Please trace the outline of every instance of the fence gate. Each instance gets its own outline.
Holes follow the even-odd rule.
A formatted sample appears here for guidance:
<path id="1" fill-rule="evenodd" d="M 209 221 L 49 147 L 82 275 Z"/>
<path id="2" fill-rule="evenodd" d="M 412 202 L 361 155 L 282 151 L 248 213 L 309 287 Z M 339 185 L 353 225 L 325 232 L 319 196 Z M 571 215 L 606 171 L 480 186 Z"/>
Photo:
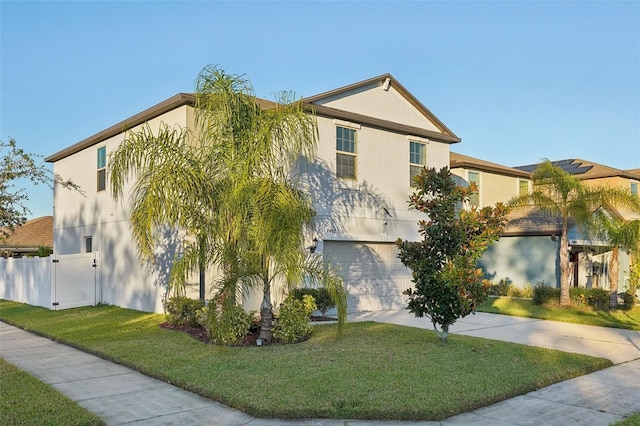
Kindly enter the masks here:
<path id="1" fill-rule="evenodd" d="M 52 261 L 54 265 L 52 289 L 52 304 L 51 309 L 65 309 L 83 306 L 89 306 L 97 304 L 98 267 L 97 269 L 98 253 L 95 252 L 91 253 L 72 254 L 56 256 L 52 255 Z"/>

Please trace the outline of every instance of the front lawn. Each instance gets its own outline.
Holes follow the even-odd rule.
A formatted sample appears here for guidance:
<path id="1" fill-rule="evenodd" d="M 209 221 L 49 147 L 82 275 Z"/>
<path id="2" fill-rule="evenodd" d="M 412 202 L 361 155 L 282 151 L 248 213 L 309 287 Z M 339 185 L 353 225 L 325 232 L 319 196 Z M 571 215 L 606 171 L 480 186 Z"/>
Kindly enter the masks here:
<path id="1" fill-rule="evenodd" d="M 483 312 L 548 320 L 606 327 L 640 330 L 640 305 L 630 310 L 596 311 L 589 307 L 576 307 L 564 308 L 557 305 L 545 306 L 534 305 L 531 299 L 519 299 L 505 297 L 489 298 L 478 307 L 478 311 Z"/>
<path id="2" fill-rule="evenodd" d="M 34 426 L 41 425 L 104 425 L 105 423 L 99 418 L 78 405 L 56 390 L 10 364 L 0 358 L 0 424 L 7 426 L 14 425 L 30 425 Z"/>
<path id="3" fill-rule="evenodd" d="M 159 328 L 164 316 L 108 306 L 102 306 L 56 311 L 0 300 L 0 319 L 115 361 L 260 417 L 437 420 L 468 411 L 554 383 L 610 366 L 608 360 L 509 343 L 455 335 L 450 335 L 448 343 L 441 343 L 433 331 L 371 322 L 346 324 L 341 340 L 336 337 L 336 325 L 316 325 L 311 338 L 303 343 L 262 347 L 218 347 L 205 344 L 179 332 Z"/>

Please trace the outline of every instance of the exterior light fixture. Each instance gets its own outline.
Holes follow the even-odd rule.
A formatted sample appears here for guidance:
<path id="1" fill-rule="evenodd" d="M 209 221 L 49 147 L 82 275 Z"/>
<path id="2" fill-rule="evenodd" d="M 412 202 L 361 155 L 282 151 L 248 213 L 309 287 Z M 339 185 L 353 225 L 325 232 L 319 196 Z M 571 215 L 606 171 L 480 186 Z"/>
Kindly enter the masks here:
<path id="1" fill-rule="evenodd" d="M 317 248 L 318 243 L 318 239 L 316 238 L 312 239 L 313 243 L 311 247 L 309 248 L 310 252 L 311 253 L 315 253 L 315 252 Z"/>

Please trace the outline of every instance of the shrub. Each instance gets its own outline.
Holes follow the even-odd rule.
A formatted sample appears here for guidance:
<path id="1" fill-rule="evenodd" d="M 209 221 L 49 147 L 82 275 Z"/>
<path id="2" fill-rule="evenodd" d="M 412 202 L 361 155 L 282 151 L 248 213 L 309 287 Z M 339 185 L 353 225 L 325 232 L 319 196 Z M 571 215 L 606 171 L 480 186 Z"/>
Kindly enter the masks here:
<path id="1" fill-rule="evenodd" d="M 519 297 L 528 298 L 532 298 L 533 296 L 533 287 L 529 284 L 525 284 L 523 288 L 522 290 L 521 288 L 521 296 Z"/>
<path id="2" fill-rule="evenodd" d="M 203 324 L 207 330 L 211 339 L 211 343 L 229 346 L 235 345 L 242 342 L 248 333 L 253 321 L 253 312 L 246 312 L 242 307 L 229 302 L 225 303 L 219 298 L 214 298 L 209 303 L 205 311 L 205 315 Z"/>
<path id="3" fill-rule="evenodd" d="M 287 297 L 280 307 L 279 315 L 274 332 L 274 338 L 279 341 L 286 343 L 298 342 L 304 340 L 310 336 L 312 328 L 308 321 L 310 313 L 317 308 L 314 303 L 310 303 L 313 296 L 307 295 L 303 295 L 303 301 L 306 297 L 306 303 L 291 296 Z"/>
<path id="4" fill-rule="evenodd" d="M 635 297 L 630 291 L 625 291 L 627 292 L 622 293 L 622 297 L 623 301 L 621 305 L 619 305 L 620 309 L 626 310 L 630 310 L 634 308 L 636 302 Z"/>
<path id="5" fill-rule="evenodd" d="M 590 289 L 586 292 L 588 305 L 597 310 L 601 310 L 608 311 L 610 306 L 610 291 L 603 289 L 596 288 L 598 289 Z"/>
<path id="6" fill-rule="evenodd" d="M 518 298 L 523 297 L 521 289 L 518 288 L 514 286 L 510 285 L 507 291 L 507 296 L 510 297 Z"/>
<path id="7" fill-rule="evenodd" d="M 197 299 L 192 299 L 181 296 L 177 296 L 168 299 L 165 303 L 165 309 L 168 321 L 172 324 L 177 325 L 182 325 L 195 326 L 199 325 L 198 311 L 204 307 L 204 301 Z"/>
<path id="8" fill-rule="evenodd" d="M 544 305 L 550 301 L 554 301 L 559 300 L 560 293 L 560 289 L 553 287 L 548 286 L 543 283 L 545 282 L 538 282 L 535 286 L 533 290 L 533 294 L 532 299 L 534 305 Z"/>
<path id="9" fill-rule="evenodd" d="M 291 296 L 296 299 L 302 301 L 304 295 L 308 295 L 313 296 L 318 309 L 321 313 L 324 318 L 327 311 L 335 307 L 335 304 L 332 299 L 327 289 L 323 287 L 319 288 L 297 288 L 292 290 Z"/>

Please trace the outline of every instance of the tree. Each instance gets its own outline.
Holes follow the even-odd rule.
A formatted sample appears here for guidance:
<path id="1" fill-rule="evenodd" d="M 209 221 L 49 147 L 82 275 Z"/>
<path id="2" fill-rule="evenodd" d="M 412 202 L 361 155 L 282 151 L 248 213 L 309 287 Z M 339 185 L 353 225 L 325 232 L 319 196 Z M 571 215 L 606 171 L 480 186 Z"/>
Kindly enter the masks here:
<path id="1" fill-rule="evenodd" d="M 559 217 L 562 225 L 560 243 L 560 306 L 570 306 L 569 282 L 570 272 L 570 248 L 568 242 L 568 234 L 569 222 L 573 221 L 579 229 L 588 234 L 593 234 L 595 211 L 599 208 L 611 215 L 616 214 L 615 207 L 620 205 L 631 206 L 635 205 L 638 200 L 629 191 L 618 188 L 586 185 L 577 177 L 552 164 L 549 160 L 545 160 L 535 169 L 532 177 L 533 181 L 533 190 L 530 194 L 526 194 L 515 198 L 508 203 L 509 207 L 517 208 L 534 206 L 550 216 Z"/>
<path id="2" fill-rule="evenodd" d="M 627 252 L 636 254 L 640 252 L 640 220 L 634 220 L 628 221 L 617 215 L 613 215 L 607 214 L 601 210 L 597 210 L 596 215 L 597 231 L 600 236 L 608 240 L 612 247 L 612 253 L 608 267 L 608 277 L 610 289 L 610 305 L 612 308 L 617 306 L 618 296 L 619 258 L 619 253 L 621 249 Z M 629 265 L 633 268 L 637 265 Z"/>
<path id="3" fill-rule="evenodd" d="M 410 196 L 409 206 L 428 215 L 428 219 L 419 222 L 419 231 L 423 239 L 417 242 L 398 240 L 397 244 L 400 250 L 399 257 L 403 264 L 412 270 L 415 287 L 404 291 L 408 298 L 408 309 L 418 317 L 426 316 L 431 319 L 434 329 L 441 340 L 446 341 L 449 328 L 457 319 L 469 315 L 486 297 L 486 283 L 481 270 L 477 268 L 477 261 L 492 242 L 498 239 L 504 227 L 506 210 L 501 204 L 480 209 L 475 207 L 461 208 L 472 192 L 477 190 L 474 184 L 467 188 L 456 185 L 447 167 L 440 170 L 426 169 L 415 180 L 419 189 Z"/>
<path id="4" fill-rule="evenodd" d="M 220 292 L 234 303 L 248 288 L 260 286 L 263 291 L 261 336 L 265 342 L 271 341 L 273 314 L 270 289 L 275 279 L 285 279 L 289 285 L 297 285 L 305 274 L 314 273 L 321 278 L 328 278 L 310 264 L 302 251 L 305 233 L 309 231 L 314 213 L 309 196 L 299 190 L 294 167 L 296 160 L 313 156 L 317 135 L 315 119 L 304 111 L 299 101 L 293 101 L 291 95 L 283 93 L 277 102 L 267 102 L 257 99 L 249 82 L 241 76 L 227 74 L 217 67 L 208 66 L 199 74 L 196 85 L 195 126 L 194 131 L 164 126 L 154 133 L 148 126 L 138 132 L 131 133 L 113 154 L 110 161 L 112 190 L 115 198 L 122 198 L 125 181 L 135 175 L 136 181 L 132 196 L 134 202 L 131 214 L 133 234 L 143 258 L 153 259 L 153 251 L 160 237 L 158 230 L 166 227 L 182 230 L 190 236 L 183 255 L 175 261 L 170 280 L 171 289 L 179 291 L 189 271 L 216 266 L 223 272 L 217 286 Z M 327 279 L 337 300 L 346 300 L 341 285 L 334 280 Z M 339 303 L 344 322 L 345 303 Z"/>
<path id="5" fill-rule="evenodd" d="M 25 188 L 16 188 L 20 180 L 28 180 L 35 184 L 44 184 L 52 188 L 55 182 L 63 187 L 80 191 L 79 187 L 72 182 L 52 173 L 44 164 L 39 163 L 39 155 L 28 153 L 19 147 L 14 139 L 10 138 L 8 142 L 0 141 L 0 241 L 4 240 L 14 232 L 15 228 L 20 226 L 25 222 L 30 211 L 24 204 L 28 198 Z"/>

